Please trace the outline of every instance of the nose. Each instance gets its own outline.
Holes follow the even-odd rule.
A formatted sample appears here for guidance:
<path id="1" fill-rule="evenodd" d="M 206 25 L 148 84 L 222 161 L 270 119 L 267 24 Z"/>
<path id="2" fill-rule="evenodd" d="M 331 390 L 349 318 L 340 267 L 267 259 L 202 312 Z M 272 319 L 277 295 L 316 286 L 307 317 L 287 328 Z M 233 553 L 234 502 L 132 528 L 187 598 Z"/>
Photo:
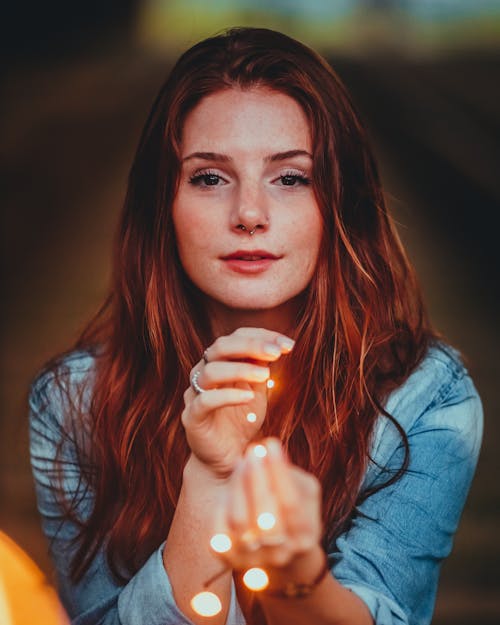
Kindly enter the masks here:
<path id="1" fill-rule="evenodd" d="M 251 235 L 255 234 L 258 230 L 263 231 L 267 230 L 269 226 L 269 212 L 264 192 L 255 186 L 245 185 L 241 185 L 236 195 L 235 202 L 231 217 L 231 225 L 232 229 L 242 232 L 246 232 Z"/>

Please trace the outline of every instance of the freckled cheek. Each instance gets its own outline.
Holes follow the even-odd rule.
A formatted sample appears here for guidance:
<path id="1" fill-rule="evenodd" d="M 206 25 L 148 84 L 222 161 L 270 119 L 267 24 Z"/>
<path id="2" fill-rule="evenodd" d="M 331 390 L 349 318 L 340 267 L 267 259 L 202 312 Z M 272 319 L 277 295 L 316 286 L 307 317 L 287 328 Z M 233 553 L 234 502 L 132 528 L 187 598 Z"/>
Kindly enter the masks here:
<path id="1" fill-rule="evenodd" d="M 211 241 L 214 235 L 212 231 L 213 224 L 207 219 L 206 215 L 200 214 L 200 211 L 194 210 L 184 206 L 174 207 L 173 216 L 174 226 L 178 248 L 181 256 L 188 254 L 195 254 L 209 250 Z"/>
<path id="2" fill-rule="evenodd" d="M 177 234 L 177 245 L 180 257 L 183 264 L 196 265 L 200 266 L 210 260 L 214 253 L 211 247 L 212 237 L 199 231 L 185 230 L 181 233 Z"/>
<path id="3" fill-rule="evenodd" d="M 322 224 L 317 213 L 309 213 L 305 212 L 300 220 L 296 220 L 291 224 L 291 228 L 287 230 L 289 239 L 288 240 L 289 244 L 298 251 L 303 260 L 307 262 L 307 268 L 315 267 L 321 243 L 322 235 Z"/>
<path id="4" fill-rule="evenodd" d="M 311 249 L 308 253 L 304 253 L 300 269 L 302 274 L 306 280 L 307 284 L 312 279 L 316 267 L 317 259 L 317 254 L 313 253 Z"/>

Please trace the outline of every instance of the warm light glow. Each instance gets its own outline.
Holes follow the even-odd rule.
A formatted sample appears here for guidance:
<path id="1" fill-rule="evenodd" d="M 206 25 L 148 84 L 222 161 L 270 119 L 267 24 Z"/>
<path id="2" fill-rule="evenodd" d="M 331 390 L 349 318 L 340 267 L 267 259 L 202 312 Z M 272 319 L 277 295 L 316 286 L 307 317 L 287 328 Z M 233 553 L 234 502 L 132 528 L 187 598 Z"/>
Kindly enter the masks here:
<path id="1" fill-rule="evenodd" d="M 258 516 L 257 523 L 258 527 L 263 530 L 269 530 L 273 528 L 276 524 L 276 518 L 273 513 L 267 512 L 263 512 Z"/>
<path id="2" fill-rule="evenodd" d="M 222 610 L 222 605 L 220 600 L 216 594 L 207 591 L 203 591 L 194 596 L 191 601 L 191 607 L 198 615 L 209 617 L 214 616 Z"/>
<path id="3" fill-rule="evenodd" d="M 267 450 L 265 446 L 261 444 L 257 444 L 254 448 L 254 453 L 257 457 L 262 458 L 266 456 L 267 454 Z"/>
<path id="4" fill-rule="evenodd" d="M 256 535 L 255 530 L 249 529 L 243 533 L 240 540 L 245 546 L 248 551 L 255 551 L 260 548 L 261 544 Z"/>
<path id="5" fill-rule="evenodd" d="M 269 389 L 273 388 L 275 384 L 274 380 L 270 379 L 268 379 L 266 383 L 267 388 Z"/>
<path id="6" fill-rule="evenodd" d="M 263 569 L 255 567 L 257 568 L 252 568 L 247 571 L 246 572 L 243 577 L 243 581 L 247 587 L 251 590 L 257 591 L 262 590 L 267 587 L 269 583 L 269 579 L 267 573 Z"/>
<path id="7" fill-rule="evenodd" d="M 228 535 L 220 533 L 213 536 L 210 540 L 210 544 L 213 550 L 218 553 L 224 553 L 230 550 L 232 546 L 232 541 Z"/>
<path id="8" fill-rule="evenodd" d="M 249 412 L 246 417 L 248 422 L 252 423 L 256 422 L 257 418 L 257 415 L 253 412 Z"/>

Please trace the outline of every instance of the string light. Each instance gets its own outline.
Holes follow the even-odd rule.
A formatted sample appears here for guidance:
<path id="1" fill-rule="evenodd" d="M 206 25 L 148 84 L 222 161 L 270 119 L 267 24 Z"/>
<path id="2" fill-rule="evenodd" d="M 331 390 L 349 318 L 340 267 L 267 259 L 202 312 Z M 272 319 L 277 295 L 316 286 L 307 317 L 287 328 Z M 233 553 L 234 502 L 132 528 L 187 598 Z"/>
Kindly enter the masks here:
<path id="1" fill-rule="evenodd" d="M 251 590 L 257 591 L 262 590 L 267 587 L 269 583 L 269 579 L 267 574 L 262 568 L 255 567 L 247 570 L 243 577 L 243 581 L 246 586 Z"/>
<path id="2" fill-rule="evenodd" d="M 275 385 L 275 381 L 269 378 L 266 383 L 266 385 L 268 389 L 272 389 Z"/>
<path id="3" fill-rule="evenodd" d="M 202 616 L 209 617 L 214 616 L 222 610 L 222 605 L 218 596 L 214 593 L 207 591 L 202 591 L 193 597 L 190 603 L 193 610 L 198 614 Z"/>
<path id="4" fill-rule="evenodd" d="M 265 446 L 261 444 L 256 444 L 253 450 L 253 451 L 255 455 L 259 458 L 264 458 L 267 454 L 267 450 Z"/>
<path id="5" fill-rule="evenodd" d="M 222 609 L 222 603 L 216 594 L 207 590 L 203 590 L 195 595 L 191 600 L 190 605 L 194 612 L 201 616 L 211 617 L 220 613 Z M 259 591 L 265 589 L 269 584 L 269 578 L 267 573 L 264 569 L 256 567 L 247 570 L 243 576 L 243 584 L 252 591 Z M 212 536 L 210 540 L 210 547 L 217 553 L 227 553 L 232 547 L 232 542 L 230 537 L 222 532 Z M 269 512 L 262 512 L 257 519 L 257 526 L 262 530 L 271 530 L 276 524 L 276 516 Z M 257 458 L 264 458 L 269 453 L 264 444 L 258 444 L 253 447 L 253 452 Z M 204 583 L 204 589 L 208 587 L 230 569 L 226 566 Z M 257 415 L 253 412 L 249 412 L 246 416 L 248 423 L 254 423 L 257 419 Z M 274 382 L 271 378 L 266 381 L 267 389 L 274 388 Z M 260 546 L 260 542 L 256 540 L 256 547 Z"/>
<path id="6" fill-rule="evenodd" d="M 222 610 L 222 605 L 220 599 L 215 593 L 206 590 L 196 594 L 191 600 L 190 603 L 192 610 L 201 616 L 208 617 L 214 616 Z M 269 583 L 269 578 L 265 570 L 258 567 L 254 567 L 246 571 L 243 577 L 243 581 L 247 588 L 253 591 L 259 591 L 265 589 Z M 205 589 L 229 570 L 228 567 L 225 567 L 204 583 Z"/>
<path id="7" fill-rule="evenodd" d="M 258 516 L 257 520 L 257 524 L 260 529 L 265 530 L 269 530 L 273 528 L 276 524 L 276 518 L 273 513 L 267 512 L 263 512 Z"/>
<path id="8" fill-rule="evenodd" d="M 210 540 L 210 545 L 215 552 L 220 553 L 224 553 L 230 550 L 232 546 L 232 542 L 229 536 L 222 533 L 220 533 L 213 536 Z"/>

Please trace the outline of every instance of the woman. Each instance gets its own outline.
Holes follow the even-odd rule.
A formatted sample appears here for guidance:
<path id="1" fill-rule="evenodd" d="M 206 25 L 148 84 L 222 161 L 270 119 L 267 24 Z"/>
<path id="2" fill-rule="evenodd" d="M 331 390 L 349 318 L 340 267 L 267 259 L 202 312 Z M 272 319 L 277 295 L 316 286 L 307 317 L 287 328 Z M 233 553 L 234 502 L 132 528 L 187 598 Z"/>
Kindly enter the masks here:
<path id="1" fill-rule="evenodd" d="M 482 403 L 456 352 L 439 341 L 426 316 L 416 281 L 385 206 L 377 171 L 363 129 L 342 83 L 324 60 L 305 46 L 279 33 L 262 29 L 235 29 L 195 45 L 179 59 L 159 95 L 146 124 L 132 169 L 116 250 L 112 289 L 105 305 L 70 353 L 52 362 L 33 385 L 31 396 L 31 454 L 40 510 L 58 575 L 61 597 L 74 623 L 168 624 L 172 623 L 365 624 L 430 623 L 441 562 L 448 555 L 476 464 L 482 433 Z M 193 597 L 206 588 L 220 599 L 220 611 L 212 617 L 198 615 Z M 270 584 L 262 592 L 248 592 L 240 578 L 252 566 L 265 569 Z M 211 539 L 215 533 L 232 540 L 224 554 Z"/>

